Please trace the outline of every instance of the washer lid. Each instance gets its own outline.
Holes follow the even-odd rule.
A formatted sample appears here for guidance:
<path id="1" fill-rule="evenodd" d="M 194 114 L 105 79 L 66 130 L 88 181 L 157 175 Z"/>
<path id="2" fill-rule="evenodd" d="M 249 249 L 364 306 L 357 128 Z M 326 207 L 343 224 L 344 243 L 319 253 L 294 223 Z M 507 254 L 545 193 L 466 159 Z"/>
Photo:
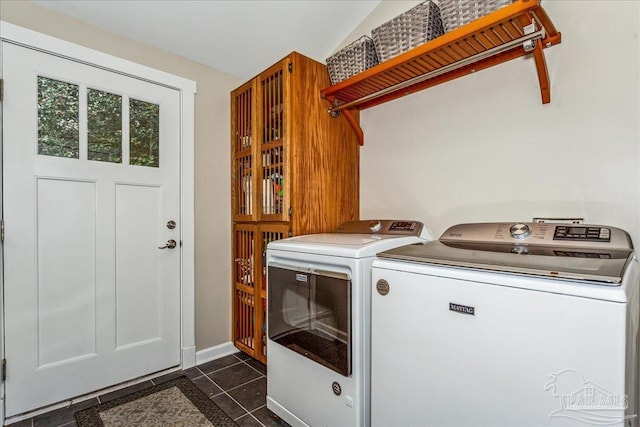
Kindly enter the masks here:
<path id="1" fill-rule="evenodd" d="M 455 267 L 548 277 L 567 280 L 590 281 L 605 285 L 615 286 L 620 285 L 626 268 L 633 255 L 632 245 L 627 233 L 622 230 L 612 227 L 580 225 L 575 227 L 564 224 L 533 224 L 493 223 L 491 224 L 465 224 L 453 227 L 446 231 L 438 241 L 392 249 L 379 254 L 380 257 Z M 600 231 L 598 236 L 594 238 L 596 229 Z"/>

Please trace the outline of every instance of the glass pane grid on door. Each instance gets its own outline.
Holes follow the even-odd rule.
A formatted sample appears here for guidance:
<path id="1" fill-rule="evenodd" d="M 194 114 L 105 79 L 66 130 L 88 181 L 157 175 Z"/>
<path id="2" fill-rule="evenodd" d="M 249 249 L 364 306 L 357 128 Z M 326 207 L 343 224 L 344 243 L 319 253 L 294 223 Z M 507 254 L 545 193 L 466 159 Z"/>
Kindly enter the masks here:
<path id="1" fill-rule="evenodd" d="M 159 167 L 160 135 L 160 105 L 89 87 L 37 75 L 37 87 L 38 127 L 37 150 L 38 155 L 151 167 Z"/>

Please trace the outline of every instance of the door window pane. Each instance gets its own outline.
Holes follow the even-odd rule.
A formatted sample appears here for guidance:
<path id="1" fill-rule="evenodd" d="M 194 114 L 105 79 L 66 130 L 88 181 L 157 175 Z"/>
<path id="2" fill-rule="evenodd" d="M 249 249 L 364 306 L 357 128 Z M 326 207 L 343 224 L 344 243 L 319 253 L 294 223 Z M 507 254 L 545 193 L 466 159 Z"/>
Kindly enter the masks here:
<path id="1" fill-rule="evenodd" d="M 159 167 L 159 105 L 138 100 L 130 99 L 130 164 L 142 166 Z"/>
<path id="2" fill-rule="evenodd" d="M 52 79 L 38 76 L 38 154 L 52 156 L 72 158 L 79 158 L 79 86 L 72 84 Z"/>
<path id="3" fill-rule="evenodd" d="M 98 90 L 87 89 L 88 127 L 88 159 L 107 162 L 122 163 L 122 98 L 121 96 Z"/>

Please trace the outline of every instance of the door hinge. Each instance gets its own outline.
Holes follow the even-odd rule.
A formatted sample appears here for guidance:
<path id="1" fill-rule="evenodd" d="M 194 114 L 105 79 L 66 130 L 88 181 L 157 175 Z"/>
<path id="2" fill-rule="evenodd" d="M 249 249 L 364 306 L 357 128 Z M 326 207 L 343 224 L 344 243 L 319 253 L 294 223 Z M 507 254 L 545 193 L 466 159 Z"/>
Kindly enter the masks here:
<path id="1" fill-rule="evenodd" d="M 288 70 L 291 74 L 293 70 L 293 66 L 291 62 L 288 65 Z"/>
<path id="2" fill-rule="evenodd" d="M 0 243 L 4 242 L 4 237 L 5 233 L 4 228 L 4 220 L 2 219 L 0 219 Z"/>
<path id="3" fill-rule="evenodd" d="M 292 211 L 293 213 L 291 206 L 288 210 L 288 214 L 290 218 L 292 215 Z"/>
<path id="4" fill-rule="evenodd" d="M 7 368 L 7 363 L 6 359 L 2 359 L 2 381 L 4 381 L 6 380 Z"/>
<path id="5" fill-rule="evenodd" d="M 4 98 L 4 84 L 3 86 L 4 80 L 2 79 L 0 79 L 0 102 L 2 102 Z"/>

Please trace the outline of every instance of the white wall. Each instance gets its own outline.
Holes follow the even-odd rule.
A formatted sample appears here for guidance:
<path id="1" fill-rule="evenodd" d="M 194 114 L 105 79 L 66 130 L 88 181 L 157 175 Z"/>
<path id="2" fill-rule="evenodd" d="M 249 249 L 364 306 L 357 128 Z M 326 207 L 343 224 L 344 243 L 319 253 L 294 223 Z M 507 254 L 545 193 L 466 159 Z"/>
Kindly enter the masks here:
<path id="1" fill-rule="evenodd" d="M 591 223 L 601 223 L 621 227 L 629 232 L 636 245 L 640 247 L 640 49 L 638 37 L 640 29 L 640 1 L 585 1 L 547 0 L 543 5 L 562 36 L 562 43 L 545 50 L 551 84 L 551 103 L 542 106 L 533 58 L 520 59 L 363 111 L 361 121 L 366 143 L 361 150 L 361 217 L 404 217 L 422 220 L 439 236 L 447 227 L 462 222 L 530 220 L 535 216 L 579 216 Z M 393 2 L 387 0 L 351 35 L 353 39 L 404 10 L 393 10 Z M 381 20 L 380 12 L 384 7 L 390 15 Z"/>

